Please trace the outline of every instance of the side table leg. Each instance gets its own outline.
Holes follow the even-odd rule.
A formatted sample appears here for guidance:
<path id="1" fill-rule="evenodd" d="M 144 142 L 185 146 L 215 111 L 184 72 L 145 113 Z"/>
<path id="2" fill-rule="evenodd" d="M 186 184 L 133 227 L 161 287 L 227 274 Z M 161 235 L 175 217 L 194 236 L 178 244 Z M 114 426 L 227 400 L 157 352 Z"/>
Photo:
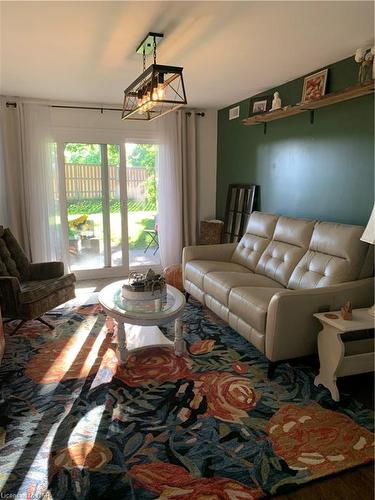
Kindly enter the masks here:
<path id="1" fill-rule="evenodd" d="M 117 322 L 118 328 L 118 333 L 117 331 L 118 339 L 118 347 L 120 362 L 121 365 L 125 364 L 127 359 L 128 353 L 126 346 L 126 336 L 124 324 L 123 322 Z"/>
<path id="2" fill-rule="evenodd" d="M 340 332 L 335 328 L 329 325 L 324 325 L 318 336 L 318 345 L 320 365 L 320 370 L 319 375 L 315 377 L 314 383 L 317 387 L 320 383 L 330 390 L 332 398 L 335 402 L 340 400 L 339 392 L 336 383 L 337 378 L 336 374 L 344 356 L 345 349 L 341 337 Z"/>
<path id="3" fill-rule="evenodd" d="M 176 355 L 179 356 L 183 355 L 184 352 L 186 352 L 186 346 L 185 342 L 183 338 L 182 329 L 182 322 L 180 318 L 175 319 L 175 339 L 174 343 L 175 351 Z"/>

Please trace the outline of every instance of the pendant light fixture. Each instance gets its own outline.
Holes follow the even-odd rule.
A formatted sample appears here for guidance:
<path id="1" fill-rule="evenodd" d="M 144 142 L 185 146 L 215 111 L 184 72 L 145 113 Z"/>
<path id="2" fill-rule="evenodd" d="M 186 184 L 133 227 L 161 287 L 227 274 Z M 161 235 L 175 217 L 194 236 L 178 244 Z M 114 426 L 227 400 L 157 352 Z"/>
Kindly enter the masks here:
<path id="1" fill-rule="evenodd" d="M 143 72 L 124 92 L 124 102 L 123 106 L 122 119 L 133 119 L 150 121 L 182 106 L 187 104 L 185 89 L 182 72 L 184 71 L 182 67 L 169 66 L 157 64 L 157 42 L 165 35 L 157 33 L 150 32 L 138 47 L 136 52 L 142 55 L 143 59 Z M 153 63 L 146 70 L 146 56 L 153 53 Z"/>

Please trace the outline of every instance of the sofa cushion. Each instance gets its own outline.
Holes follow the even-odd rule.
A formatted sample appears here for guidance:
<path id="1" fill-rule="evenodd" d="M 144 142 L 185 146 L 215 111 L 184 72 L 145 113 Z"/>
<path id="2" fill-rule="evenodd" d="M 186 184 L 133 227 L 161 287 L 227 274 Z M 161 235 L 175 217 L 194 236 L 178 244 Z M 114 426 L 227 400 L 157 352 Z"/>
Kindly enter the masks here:
<path id="1" fill-rule="evenodd" d="M 357 226 L 324 222 L 318 222 L 315 227 L 309 248 L 297 265 L 291 276 L 287 287 L 292 289 L 305 288 L 316 288 L 358 279 L 363 267 L 368 251 L 368 245 L 360 240 L 362 234 L 364 229 L 362 226 Z"/>
<path id="2" fill-rule="evenodd" d="M 26 281 L 21 284 L 21 289 L 19 299 L 21 304 L 28 304 L 37 301 L 46 297 L 50 294 L 58 290 L 71 286 L 75 281 L 75 274 L 68 274 L 57 278 L 48 280 L 34 281 Z"/>
<path id="3" fill-rule="evenodd" d="M 263 253 L 256 268 L 255 272 L 266 276 L 286 286 L 293 271 L 303 255 L 306 251 L 309 245 L 315 222 L 311 220 L 297 219 L 286 217 L 280 217 L 276 225 L 273 238 Z"/>
<path id="4" fill-rule="evenodd" d="M 248 269 L 240 265 L 230 262 L 217 261 L 201 260 L 192 260 L 187 263 L 185 267 L 185 278 L 193 283 L 201 289 L 203 289 L 203 279 L 205 275 L 209 272 L 220 271 L 232 271 L 244 273 L 251 273 Z"/>
<path id="5" fill-rule="evenodd" d="M 204 275 L 204 292 L 216 298 L 221 303 L 227 306 L 230 292 L 233 288 L 247 286 L 256 286 L 265 287 L 284 288 L 279 283 L 265 276 L 250 273 L 228 272 L 214 272 Z"/>
<path id="6" fill-rule="evenodd" d="M 263 252 L 272 238 L 278 217 L 277 215 L 269 214 L 258 212 L 253 212 L 250 217 L 245 233 L 239 242 L 232 256 L 232 262 L 234 262 L 249 268 L 250 270 L 254 271 Z"/>
<path id="7" fill-rule="evenodd" d="M 261 333 L 265 333 L 267 311 L 270 302 L 273 296 L 281 290 L 277 288 L 263 287 L 240 287 L 232 289 L 229 296 L 229 310 Z"/>

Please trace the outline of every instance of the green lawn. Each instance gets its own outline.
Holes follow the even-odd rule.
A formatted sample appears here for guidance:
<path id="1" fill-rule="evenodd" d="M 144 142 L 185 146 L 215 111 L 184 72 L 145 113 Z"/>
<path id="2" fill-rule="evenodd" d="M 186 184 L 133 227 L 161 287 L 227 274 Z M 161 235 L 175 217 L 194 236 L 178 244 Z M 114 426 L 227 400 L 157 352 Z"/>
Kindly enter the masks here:
<path id="1" fill-rule="evenodd" d="M 142 249 L 146 247 L 148 243 L 147 237 L 144 232 L 145 229 L 154 229 L 155 223 L 156 210 L 131 210 L 128 204 L 128 223 L 129 249 Z M 94 212 L 94 207 L 91 199 L 89 205 L 90 209 L 85 211 L 83 201 L 80 204 L 81 211 L 77 210 L 77 203 L 68 204 L 68 220 L 71 221 L 83 215 L 88 215 L 88 221 L 93 221 L 95 236 L 101 240 L 103 237 L 103 226 L 101 210 L 101 204 Z M 116 212 L 111 210 L 110 216 L 111 238 L 112 247 L 119 245 L 121 241 L 121 216 L 118 209 Z M 143 207 L 149 208 L 144 203 Z M 132 208 L 136 205 L 132 204 Z M 136 202 L 128 202 L 131 203 L 138 203 Z"/>

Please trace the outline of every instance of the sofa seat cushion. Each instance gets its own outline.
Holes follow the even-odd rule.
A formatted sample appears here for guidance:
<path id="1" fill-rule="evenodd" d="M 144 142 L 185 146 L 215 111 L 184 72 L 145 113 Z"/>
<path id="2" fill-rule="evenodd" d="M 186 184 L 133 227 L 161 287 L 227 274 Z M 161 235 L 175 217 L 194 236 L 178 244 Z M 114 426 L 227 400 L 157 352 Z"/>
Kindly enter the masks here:
<path id="1" fill-rule="evenodd" d="M 265 276 L 250 273 L 230 272 L 210 272 L 204 276 L 204 291 L 216 299 L 222 304 L 228 306 L 229 296 L 230 292 L 233 288 L 247 286 L 283 288 L 281 284 Z"/>
<path id="2" fill-rule="evenodd" d="M 64 288 L 69 287 L 75 282 L 75 278 L 74 274 L 69 274 L 56 278 L 47 280 L 35 281 L 26 281 L 21 284 L 21 289 L 19 299 L 21 304 L 28 304 L 42 299 L 46 297 L 52 293 L 56 291 Z"/>
<path id="3" fill-rule="evenodd" d="M 267 310 L 272 297 L 280 291 L 280 288 L 262 287 L 239 287 L 231 290 L 229 297 L 229 310 L 261 333 L 265 333 Z"/>
<path id="4" fill-rule="evenodd" d="M 185 267 L 185 278 L 190 281 L 203 290 L 203 280 L 205 275 L 210 272 L 221 271 L 230 271 L 242 273 L 251 273 L 250 270 L 238 264 L 230 262 L 217 261 L 201 260 L 191 260 Z"/>

